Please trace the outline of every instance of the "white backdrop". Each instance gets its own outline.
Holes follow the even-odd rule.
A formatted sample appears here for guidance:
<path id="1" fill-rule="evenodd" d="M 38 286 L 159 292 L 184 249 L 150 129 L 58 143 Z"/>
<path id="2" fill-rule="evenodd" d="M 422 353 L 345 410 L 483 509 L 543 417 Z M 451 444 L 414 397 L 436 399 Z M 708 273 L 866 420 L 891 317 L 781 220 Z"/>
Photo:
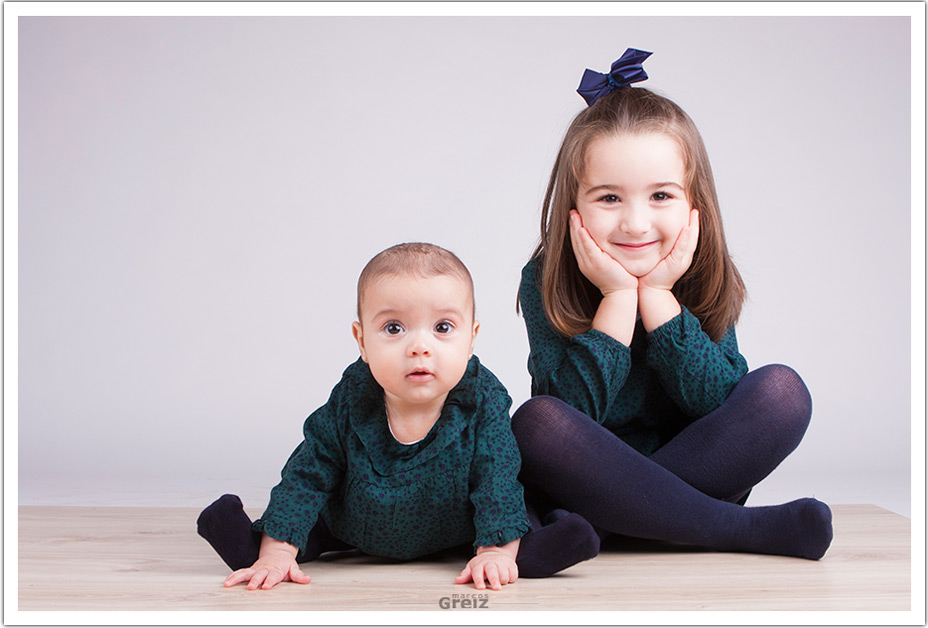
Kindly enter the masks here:
<path id="1" fill-rule="evenodd" d="M 481 327 L 476 352 L 509 388 L 516 406 L 529 396 L 526 334 L 514 307 L 519 274 L 537 239 L 541 197 L 563 131 L 584 103 L 575 90 L 585 67 L 604 71 L 629 46 L 652 51 L 645 85 L 673 98 L 691 114 L 704 135 L 716 176 L 730 249 L 746 281 L 750 298 L 737 333 L 751 368 L 775 361 L 791 365 L 804 377 L 814 396 L 814 420 L 800 448 L 756 490 L 749 505 L 813 495 L 831 503 L 874 503 L 909 515 L 911 425 L 910 268 L 910 21 L 908 17 L 20 17 L 19 22 L 18 418 L 19 490 L 20 504 L 204 505 L 223 492 L 238 492 L 250 507 L 262 508 L 289 452 L 299 443 L 303 418 L 322 403 L 357 349 L 351 336 L 356 276 L 371 255 L 399 241 L 429 240 L 457 252 L 474 274 Z"/>

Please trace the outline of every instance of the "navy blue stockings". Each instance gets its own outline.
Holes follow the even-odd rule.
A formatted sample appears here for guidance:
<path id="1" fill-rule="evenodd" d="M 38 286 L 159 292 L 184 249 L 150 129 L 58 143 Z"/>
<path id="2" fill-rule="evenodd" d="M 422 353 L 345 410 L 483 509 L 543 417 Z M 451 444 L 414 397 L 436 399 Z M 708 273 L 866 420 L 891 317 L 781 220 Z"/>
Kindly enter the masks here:
<path id="1" fill-rule="evenodd" d="M 824 503 L 808 498 L 777 506 L 747 507 L 737 504 L 799 444 L 811 418 L 811 398 L 801 378 L 787 366 L 771 365 L 747 374 L 720 408 L 692 424 L 650 457 L 645 457 L 584 414 L 553 397 L 536 397 L 526 402 L 513 416 L 513 427 L 522 455 L 521 479 L 529 488 L 529 495 L 541 491 L 560 508 L 579 514 L 599 529 L 623 535 L 704 546 L 718 550 L 776 554 L 818 559 L 825 553 L 832 539 L 831 511 Z"/>

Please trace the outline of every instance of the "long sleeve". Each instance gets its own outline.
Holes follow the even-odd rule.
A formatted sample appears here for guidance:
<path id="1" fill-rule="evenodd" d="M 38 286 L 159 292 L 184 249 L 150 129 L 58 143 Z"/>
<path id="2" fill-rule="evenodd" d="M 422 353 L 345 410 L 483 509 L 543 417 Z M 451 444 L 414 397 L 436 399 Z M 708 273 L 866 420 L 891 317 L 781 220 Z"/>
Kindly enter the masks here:
<path id="1" fill-rule="evenodd" d="M 481 416 L 475 427 L 474 459 L 471 469 L 470 488 L 470 499 L 475 508 L 474 525 L 476 532 L 474 546 L 504 545 L 525 535 L 531 530 L 525 509 L 523 489 L 517 478 L 521 464 L 518 447 L 511 429 L 509 406 L 511 402 L 507 393 L 501 389 L 490 390 L 481 404 Z"/>
<path id="2" fill-rule="evenodd" d="M 717 344 L 703 331 L 697 318 L 684 307 L 681 314 L 648 334 L 647 365 L 657 373 L 663 388 L 683 413 L 691 417 L 702 417 L 716 409 L 725 401 L 733 388 L 748 371 L 746 360 L 739 352 L 734 328 L 730 329 Z"/>
<path id="3" fill-rule="evenodd" d="M 336 387 L 327 403 L 309 416 L 304 423 L 304 440 L 291 455 L 281 474 L 281 481 L 272 489 L 269 504 L 261 518 L 254 523 L 253 529 L 263 531 L 273 538 L 287 542 L 303 551 L 310 531 L 317 521 L 320 512 L 344 477 L 346 466 L 346 457 L 338 420 L 344 381 Z"/>
<path id="4" fill-rule="evenodd" d="M 520 303 L 526 326 L 530 348 L 528 367 L 532 380 L 532 395 L 550 395 L 560 398 L 602 424 L 610 414 L 611 405 L 626 382 L 632 364 L 630 348 L 596 329 L 567 339 L 551 327 L 544 312 L 541 295 L 536 279 L 537 261 L 530 261 L 523 270 L 519 293 Z"/>

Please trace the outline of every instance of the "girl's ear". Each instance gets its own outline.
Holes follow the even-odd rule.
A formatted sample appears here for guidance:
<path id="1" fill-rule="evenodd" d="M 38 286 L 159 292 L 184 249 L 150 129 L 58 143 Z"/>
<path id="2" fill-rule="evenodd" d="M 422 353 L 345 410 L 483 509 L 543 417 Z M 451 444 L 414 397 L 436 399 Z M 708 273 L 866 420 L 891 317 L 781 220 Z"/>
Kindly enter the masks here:
<path id="1" fill-rule="evenodd" d="M 363 330 L 361 324 L 356 321 L 352 323 L 352 332 L 355 339 L 359 347 L 360 354 L 363 361 L 367 362 L 366 352 L 364 347 Z"/>

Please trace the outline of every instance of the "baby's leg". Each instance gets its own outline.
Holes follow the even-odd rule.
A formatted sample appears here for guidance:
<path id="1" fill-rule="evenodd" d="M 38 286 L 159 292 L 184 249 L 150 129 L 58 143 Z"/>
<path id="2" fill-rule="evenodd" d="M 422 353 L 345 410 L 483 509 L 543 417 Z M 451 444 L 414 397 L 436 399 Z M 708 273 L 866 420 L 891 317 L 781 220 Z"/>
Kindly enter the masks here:
<path id="1" fill-rule="evenodd" d="M 791 368 L 781 365 L 769 365 L 748 373 L 738 384 L 721 407 L 690 425 L 649 458 L 707 495 L 728 501 L 737 501 L 768 475 L 798 446 L 808 426 L 811 416 L 811 397 L 802 379 Z"/>
<path id="2" fill-rule="evenodd" d="M 813 499 L 803 499 L 779 506 L 748 508 L 709 497 L 629 446 L 590 418 L 557 399 L 549 397 L 537 397 L 528 401 L 514 414 L 512 423 L 522 457 L 522 479 L 540 487 L 565 509 L 580 515 L 593 525 L 615 533 L 636 537 L 699 545 L 721 550 L 778 554 L 817 559 L 824 555 L 832 539 L 831 511 L 826 504 Z"/>
<path id="3" fill-rule="evenodd" d="M 348 544 L 333 536 L 321 518 L 320 518 L 310 532 L 304 552 L 297 556 L 297 563 L 309 562 L 316 559 L 323 553 L 333 551 L 343 551 L 355 549 L 355 547 Z"/>
<path id="4" fill-rule="evenodd" d="M 260 546 L 261 533 L 252 531 L 251 522 L 244 510 L 240 497 L 227 493 L 215 501 L 202 511 L 197 520 L 197 530 L 199 535 L 206 539 L 223 560 L 233 571 L 251 566 L 257 560 Z"/>
<path id="5" fill-rule="evenodd" d="M 258 558 L 262 533 L 252 531 L 252 522 L 244 511 L 241 499 L 237 495 L 225 494 L 201 512 L 197 521 L 198 533 L 207 540 L 225 562 L 233 571 L 251 566 Z M 349 545 L 333 537 L 325 525 L 320 519 L 310 532 L 305 551 L 297 557 L 297 562 L 306 562 L 316 559 L 322 552 L 352 549 Z"/>

